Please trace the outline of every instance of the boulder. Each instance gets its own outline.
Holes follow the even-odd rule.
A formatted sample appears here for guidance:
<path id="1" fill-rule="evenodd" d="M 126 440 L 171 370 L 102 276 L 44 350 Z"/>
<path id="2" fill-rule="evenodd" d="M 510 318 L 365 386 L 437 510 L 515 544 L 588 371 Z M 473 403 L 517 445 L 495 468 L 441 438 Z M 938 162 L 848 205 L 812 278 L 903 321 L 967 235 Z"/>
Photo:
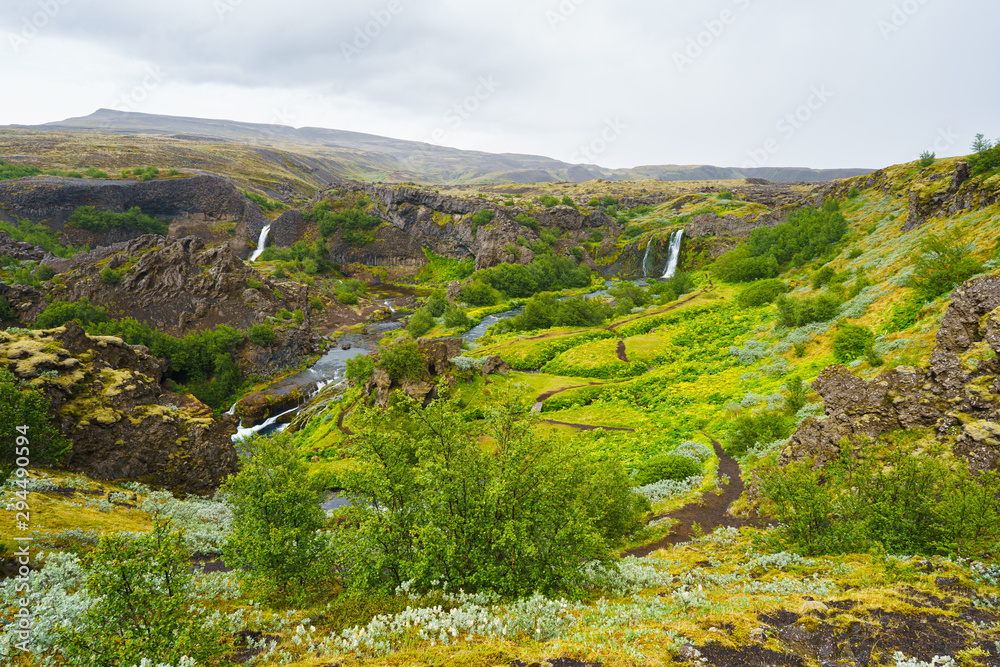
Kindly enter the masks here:
<path id="1" fill-rule="evenodd" d="M 449 371 L 451 367 L 450 359 L 460 356 L 462 352 L 461 348 L 462 342 L 461 338 L 452 337 L 448 338 L 428 339 L 424 338 L 418 339 L 418 349 L 425 359 L 428 375 L 441 375 Z"/>
<path id="2" fill-rule="evenodd" d="M 482 375 L 485 376 L 496 374 L 506 375 L 510 373 L 511 369 L 510 365 L 499 356 L 494 355 L 486 358 L 482 368 Z"/>

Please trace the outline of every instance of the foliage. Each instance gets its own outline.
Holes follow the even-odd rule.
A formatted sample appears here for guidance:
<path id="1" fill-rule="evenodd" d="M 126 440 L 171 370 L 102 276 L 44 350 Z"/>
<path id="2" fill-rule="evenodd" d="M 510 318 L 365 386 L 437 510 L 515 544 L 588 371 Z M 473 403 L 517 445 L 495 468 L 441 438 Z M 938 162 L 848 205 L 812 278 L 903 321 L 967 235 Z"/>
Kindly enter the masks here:
<path id="1" fill-rule="evenodd" d="M 994 142 L 986 139 L 982 133 L 976 135 L 972 148 L 975 154 L 969 157 L 969 164 L 973 175 L 982 175 L 1000 169 L 1000 141 Z"/>
<path id="2" fill-rule="evenodd" d="M 833 350 L 835 359 L 840 363 L 847 363 L 865 355 L 874 346 L 875 337 L 872 331 L 866 327 L 854 324 L 842 323 L 838 326 L 833 338 Z"/>
<path id="3" fill-rule="evenodd" d="M 581 583 L 580 565 L 589 560 L 609 561 L 611 547 L 636 526 L 641 505 L 619 463 L 590 463 L 577 448 L 539 436 L 528 409 L 514 400 L 488 407 L 485 425 L 465 421 L 455 400 L 440 400 L 425 410 L 408 400 L 393 408 L 389 415 L 368 410 L 359 415 L 361 427 L 355 450 L 359 463 L 348 476 L 346 487 L 366 501 L 352 506 L 337 539 L 345 568 L 350 572 L 348 586 L 355 591 L 390 591 L 406 582 L 408 589 L 426 590 L 443 583 L 449 590 L 490 591 L 517 598 L 538 591 L 574 591 Z M 480 428 L 491 437 L 491 447 L 485 450 L 479 443 Z"/>
<path id="4" fill-rule="evenodd" d="M 263 195 L 261 195 L 251 191 L 242 191 L 245 197 L 259 206 L 263 211 L 280 211 L 285 210 L 289 207 L 282 202 L 273 200 Z"/>
<path id="5" fill-rule="evenodd" d="M 936 154 L 933 152 L 925 150 L 920 155 L 918 164 L 922 168 L 926 168 L 930 166 L 935 162 L 936 158 Z"/>
<path id="6" fill-rule="evenodd" d="M 0 368 L 0 487 L 9 478 L 15 462 L 22 457 L 27 457 L 31 465 L 36 467 L 42 464 L 57 465 L 70 453 L 71 443 L 48 418 L 49 400 L 46 396 L 26 383 L 20 382 L 8 369 Z M 26 427 L 22 432 L 16 427 Z"/>
<path id="7" fill-rule="evenodd" d="M 369 355 L 358 355 L 347 360 L 346 365 L 346 377 L 353 386 L 362 386 L 374 377 L 375 362 Z"/>
<path id="8" fill-rule="evenodd" d="M 516 216 L 515 219 L 520 225 L 537 231 L 540 229 L 540 224 L 536 218 L 525 213 L 521 213 Z"/>
<path id="9" fill-rule="evenodd" d="M 476 212 L 472 217 L 472 228 L 474 235 L 478 227 L 487 225 L 492 222 L 495 216 L 495 212 L 490 209 L 483 209 Z"/>
<path id="10" fill-rule="evenodd" d="M 553 207 L 559 204 L 560 200 L 553 196 L 549 195 L 543 195 L 538 198 L 540 203 L 547 208 Z"/>
<path id="11" fill-rule="evenodd" d="M 118 285 L 122 281 L 123 274 L 121 270 L 114 270 L 109 266 L 105 266 L 99 274 L 99 278 L 102 284 L 110 286 Z"/>
<path id="12" fill-rule="evenodd" d="M 433 329 L 435 325 L 435 318 L 428 308 L 420 308 L 410 317 L 405 330 L 414 338 L 419 338 L 423 336 Z"/>
<path id="13" fill-rule="evenodd" d="M 501 321 L 496 328 L 496 332 L 513 331 L 525 331 L 547 329 L 556 326 L 573 326 L 590 327 L 600 325 L 612 315 L 611 309 L 603 299 L 592 299 L 572 298 L 558 301 L 551 293 L 536 295 L 525 307 L 524 312 L 517 316 Z"/>
<path id="14" fill-rule="evenodd" d="M 247 331 L 247 339 L 261 347 L 267 348 L 274 344 L 277 337 L 273 327 L 265 324 L 255 324 Z"/>
<path id="15" fill-rule="evenodd" d="M 170 229 L 166 223 L 152 216 L 143 214 L 139 207 L 132 207 L 125 213 L 117 213 L 110 211 L 97 211 L 94 206 L 82 206 L 75 209 L 69 217 L 66 226 L 71 228 L 87 230 L 99 233 L 111 229 L 138 230 L 144 233 L 166 235 Z"/>
<path id="16" fill-rule="evenodd" d="M 354 279 L 349 279 L 338 284 L 335 288 L 336 299 L 341 303 L 351 305 L 355 305 L 359 302 L 359 298 L 367 292 L 367 286 L 361 281 Z"/>
<path id="17" fill-rule="evenodd" d="M 568 257 L 558 257 L 554 255 L 544 255 L 535 259 L 530 265 L 502 263 L 495 267 L 478 271 L 473 276 L 476 282 L 482 282 L 512 298 L 525 298 L 541 292 L 589 286 L 591 282 L 591 272 L 589 268 L 579 265 Z M 460 297 L 464 302 L 472 304 L 463 297 Z"/>
<path id="18" fill-rule="evenodd" d="M 187 655 L 205 665 L 221 664 L 223 656 L 229 651 L 229 643 L 218 623 L 210 620 L 205 609 L 191 610 L 189 596 L 192 578 L 188 554 L 181 535 L 171 530 L 168 523 L 158 523 L 151 533 L 138 535 L 125 533 L 104 536 L 96 548 L 83 561 L 86 588 L 92 603 L 73 627 L 60 627 L 62 649 L 69 665 L 108 667 L 133 665 L 138 655 L 158 662 L 174 663 Z"/>
<path id="19" fill-rule="evenodd" d="M 764 411 L 754 414 L 742 413 L 734 419 L 725 444 L 725 451 L 732 456 L 742 456 L 749 450 L 760 444 L 770 443 L 788 437 L 793 427 L 793 422 L 789 417 L 781 413 Z"/>
<path id="20" fill-rule="evenodd" d="M 25 167 L 8 163 L 0 160 L 0 180 L 6 180 L 39 175 L 43 172 L 39 169 L 34 167 Z"/>
<path id="21" fill-rule="evenodd" d="M 21 219 L 15 224 L 0 220 L 0 230 L 6 233 L 14 240 L 28 243 L 32 245 L 41 247 L 59 257 L 70 257 L 80 252 L 86 252 L 90 246 L 65 246 L 59 243 L 56 236 L 47 226 L 34 223 L 27 219 Z"/>
<path id="22" fill-rule="evenodd" d="M 1000 476 L 994 471 L 977 476 L 970 473 L 963 462 L 949 462 L 940 456 L 928 454 L 916 455 L 905 446 L 898 446 L 883 459 L 875 454 L 873 442 L 863 441 L 856 450 L 845 441 L 841 443 L 841 458 L 831 464 L 816 470 L 807 461 L 764 472 L 762 492 L 776 506 L 774 517 L 784 525 L 777 534 L 784 545 L 806 554 L 855 552 L 877 546 L 891 553 L 939 554 L 966 557 L 988 557 L 996 552 L 1000 539 Z"/>
<path id="23" fill-rule="evenodd" d="M 425 374 L 425 364 L 424 357 L 420 352 L 417 342 L 413 340 L 404 340 L 379 350 L 379 356 L 376 366 L 385 371 L 393 382 L 401 381 L 406 378 L 418 379 Z"/>
<path id="24" fill-rule="evenodd" d="M 360 208 L 332 211 L 328 202 L 319 202 L 312 210 L 305 212 L 303 218 L 306 223 L 316 222 L 319 230 L 324 240 L 341 231 L 344 243 L 354 246 L 368 246 L 375 238 L 369 233 L 384 223 L 381 219 L 367 214 Z"/>
<path id="25" fill-rule="evenodd" d="M 724 190 L 719 193 L 718 198 L 724 201 L 729 201 L 733 199 L 733 195 L 729 190 Z"/>
<path id="26" fill-rule="evenodd" d="M 647 460 L 641 463 L 633 477 L 638 486 L 644 486 L 665 480 L 681 481 L 701 474 L 701 465 L 687 456 L 672 454 L 664 454 Z"/>
<path id="27" fill-rule="evenodd" d="M 799 376 L 795 375 L 787 382 L 788 395 L 785 400 L 785 408 L 786 414 L 793 416 L 797 414 L 808 402 L 808 386 Z"/>
<path id="28" fill-rule="evenodd" d="M 31 328 L 38 329 L 51 329 L 60 327 L 71 321 L 75 321 L 83 326 L 110 321 L 104 308 L 92 305 L 86 297 L 74 302 L 56 301 L 49 304 L 46 308 L 36 319 Z"/>
<path id="29" fill-rule="evenodd" d="M 473 325 L 472 321 L 464 310 L 453 305 L 449 305 L 443 313 L 443 319 L 444 325 L 450 329 L 458 329 L 464 331 L 469 330 Z"/>
<path id="30" fill-rule="evenodd" d="M 228 495 L 233 515 L 232 531 L 223 549 L 226 562 L 239 571 L 248 589 L 268 598 L 302 599 L 333 576 L 327 554 L 329 542 L 321 530 L 325 523 L 325 515 L 320 506 L 323 490 L 318 480 L 309 476 L 307 464 L 300 459 L 294 440 L 289 434 L 281 433 L 273 437 L 255 436 L 240 443 L 245 456 L 239 473 L 228 478 L 221 489 Z"/>
<path id="31" fill-rule="evenodd" d="M 474 306 L 481 307 L 497 305 L 503 296 L 489 284 L 481 280 L 477 280 L 461 287 L 458 297 L 461 302 Z"/>
<path id="32" fill-rule="evenodd" d="M 798 266 L 827 252 L 844 237 L 848 230 L 848 223 L 833 200 L 824 204 L 823 209 L 803 208 L 791 213 L 786 222 L 772 228 L 762 227 L 754 230 L 749 241 L 742 244 L 716 261 L 713 269 L 718 277 L 727 282 L 747 282 L 763 278 L 774 278 L 782 265 Z"/>
<path id="33" fill-rule="evenodd" d="M 835 294 L 831 292 L 825 292 L 813 298 L 796 298 L 780 295 L 776 301 L 778 308 L 778 320 L 781 325 L 790 328 L 800 327 L 817 322 L 826 322 L 836 317 L 843 301 Z"/>
<path id="34" fill-rule="evenodd" d="M 272 245 L 265 248 L 259 259 L 265 262 L 279 262 L 293 263 L 288 269 L 302 271 L 310 275 L 331 273 L 333 266 L 329 258 L 329 249 L 323 241 L 317 239 L 311 246 L 303 241 L 299 241 L 289 248 L 280 248 Z M 275 272 L 275 277 L 284 277 L 280 276 Z"/>
<path id="35" fill-rule="evenodd" d="M 909 282 L 918 297 L 924 301 L 930 301 L 953 289 L 982 269 L 982 264 L 970 255 L 974 248 L 972 243 L 962 243 L 958 231 L 954 230 L 942 235 L 930 234 L 921 241 L 918 253 L 913 257 L 914 272 Z"/>
<path id="36" fill-rule="evenodd" d="M 779 296 L 788 292 L 790 288 L 785 282 L 775 279 L 768 279 L 755 282 L 742 289 L 736 298 L 737 303 L 742 307 L 746 308 L 759 307 L 773 303 Z"/>
<path id="37" fill-rule="evenodd" d="M 0 322 L 17 319 L 17 312 L 5 297 L 0 296 Z"/>

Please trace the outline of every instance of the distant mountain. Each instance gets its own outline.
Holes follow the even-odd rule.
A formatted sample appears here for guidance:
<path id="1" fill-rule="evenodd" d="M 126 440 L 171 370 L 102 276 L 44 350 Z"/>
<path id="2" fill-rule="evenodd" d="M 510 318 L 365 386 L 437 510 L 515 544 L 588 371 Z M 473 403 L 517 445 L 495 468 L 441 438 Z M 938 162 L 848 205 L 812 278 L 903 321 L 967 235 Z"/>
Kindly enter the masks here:
<path id="1" fill-rule="evenodd" d="M 96 133 L 118 135 L 153 135 L 183 140 L 231 142 L 292 152 L 320 161 L 324 170 L 341 177 L 392 182 L 417 182 L 449 184 L 560 182 L 581 182 L 602 178 L 608 180 L 727 180 L 756 178 L 779 182 L 826 181 L 866 174 L 873 170 L 859 169 L 758 168 L 752 169 L 703 166 L 656 165 L 622 169 L 610 169 L 594 165 L 570 164 L 546 157 L 520 154 L 495 154 L 457 149 L 348 131 L 307 127 L 298 129 L 286 126 L 149 114 L 101 109 L 91 115 L 35 126 L 9 126 L 42 131 Z"/>

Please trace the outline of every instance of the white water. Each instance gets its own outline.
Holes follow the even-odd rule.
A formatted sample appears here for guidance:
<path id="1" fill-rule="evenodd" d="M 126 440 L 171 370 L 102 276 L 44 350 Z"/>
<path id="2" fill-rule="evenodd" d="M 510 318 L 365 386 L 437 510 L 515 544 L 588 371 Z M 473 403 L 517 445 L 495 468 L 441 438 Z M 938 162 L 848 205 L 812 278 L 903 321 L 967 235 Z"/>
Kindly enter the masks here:
<path id="1" fill-rule="evenodd" d="M 646 250 L 642 264 L 642 268 L 644 277 L 648 277 L 650 274 L 650 267 L 649 262 L 654 241 L 654 239 L 650 237 Z"/>
<path id="2" fill-rule="evenodd" d="M 301 406 L 297 406 L 281 414 L 271 417 L 263 423 L 253 427 L 242 427 L 242 419 L 236 434 L 232 436 L 232 440 L 236 442 L 242 439 L 247 438 L 263 430 L 275 425 L 281 417 L 295 412 L 299 410 Z M 277 428 L 272 430 L 272 432 L 279 432 L 285 428 L 288 424 L 282 424 Z"/>
<path id="3" fill-rule="evenodd" d="M 257 260 L 264 252 L 268 238 L 271 226 L 269 223 L 268 225 L 264 226 L 262 230 L 258 241 L 257 248 L 251 256 L 249 261 L 253 262 Z"/>
<path id="4" fill-rule="evenodd" d="M 663 278 L 664 279 L 672 279 L 676 273 L 679 260 L 679 255 L 684 232 L 683 228 L 673 233 L 670 240 L 668 260 Z"/>

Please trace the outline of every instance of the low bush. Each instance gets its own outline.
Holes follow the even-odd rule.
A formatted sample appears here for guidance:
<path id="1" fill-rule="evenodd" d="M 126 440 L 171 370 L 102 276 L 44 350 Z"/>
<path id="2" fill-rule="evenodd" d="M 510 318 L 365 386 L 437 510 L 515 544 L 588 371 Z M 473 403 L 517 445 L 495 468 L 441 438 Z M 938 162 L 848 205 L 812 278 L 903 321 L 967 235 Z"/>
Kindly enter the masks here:
<path id="1" fill-rule="evenodd" d="M 909 282 L 918 297 L 924 301 L 930 301 L 950 291 L 969 278 L 982 270 L 982 264 L 971 255 L 974 248 L 973 243 L 962 243 L 958 231 L 954 230 L 942 235 L 929 235 L 921 241 L 918 254 L 913 257 L 914 272 Z"/>
<path id="2" fill-rule="evenodd" d="M 346 369 L 346 377 L 353 386 L 362 386 L 371 379 L 373 378 L 375 366 L 374 361 L 369 355 L 358 355 L 347 360 Z"/>
<path id="3" fill-rule="evenodd" d="M 840 363 L 847 363 L 866 355 L 873 347 L 875 342 L 875 337 L 872 331 L 866 327 L 854 324 L 842 323 L 838 327 L 833 337 L 833 350 L 835 359 Z"/>
<path id="4" fill-rule="evenodd" d="M 121 281 L 124 273 L 120 270 L 115 270 L 106 265 L 100 273 L 99 278 L 101 283 L 109 286 L 118 285 Z"/>
<path id="5" fill-rule="evenodd" d="M 397 382 L 407 378 L 414 379 L 420 379 L 425 373 L 425 360 L 419 349 L 418 344 L 413 340 L 405 340 L 380 349 L 379 356 L 376 366 L 386 372 L 392 381 Z"/>
<path id="6" fill-rule="evenodd" d="M 36 466 L 44 464 L 51 466 L 61 463 L 71 450 L 71 443 L 48 418 L 50 402 L 46 396 L 26 383 L 19 381 L 7 368 L 0 368 L 0 487 L 10 476 L 16 459 L 24 454 L 30 442 L 30 462 Z"/>
<path id="7" fill-rule="evenodd" d="M 169 228 L 166 223 L 152 216 L 143 214 L 139 207 L 133 207 L 125 213 L 117 213 L 110 211 L 98 211 L 92 206 L 81 206 L 74 210 L 66 223 L 67 227 L 91 231 L 99 233 L 111 229 L 136 230 L 151 234 L 167 235 Z"/>
<path id="8" fill-rule="evenodd" d="M 665 454 L 648 459 L 640 464 L 633 478 L 637 486 L 644 486 L 665 480 L 681 481 L 701 474 L 702 470 L 700 465 L 689 457 L 675 454 Z"/>
<path id="9" fill-rule="evenodd" d="M 826 322 L 836 317 L 842 304 L 841 298 L 829 291 L 813 298 L 794 298 L 781 295 L 777 297 L 776 302 L 779 311 L 778 318 L 780 324 L 788 328 L 800 327 L 816 322 Z"/>
<path id="10" fill-rule="evenodd" d="M 736 297 L 737 302 L 741 307 L 746 308 L 758 307 L 771 304 L 781 295 L 787 293 L 790 289 L 788 285 L 781 280 L 773 279 L 768 279 L 755 282 L 744 288 Z"/>
<path id="11" fill-rule="evenodd" d="M 460 301 L 469 305 L 479 307 L 493 306 L 500 302 L 502 295 L 490 285 L 481 280 L 477 280 L 460 288 L 458 297 Z"/>
<path id="12" fill-rule="evenodd" d="M 735 418 L 725 445 L 725 451 L 731 456 L 741 456 L 757 445 L 770 443 L 788 437 L 793 426 L 793 421 L 787 415 L 777 412 L 762 412 L 754 414 L 742 414 Z"/>
<path id="13" fill-rule="evenodd" d="M 86 297 L 74 302 L 57 301 L 50 303 L 38 317 L 31 327 L 35 329 L 51 329 L 60 327 L 71 321 L 75 321 L 84 326 L 105 322 L 110 320 L 104 308 L 92 305 Z"/>
<path id="14" fill-rule="evenodd" d="M 435 318 L 427 307 L 419 309 L 411 315 L 407 324 L 406 329 L 412 338 L 419 338 L 423 336 L 433 329 L 435 325 Z"/>
<path id="15" fill-rule="evenodd" d="M 247 338 L 252 342 L 264 348 L 270 347 L 276 341 L 277 337 L 273 327 L 263 324 L 256 324 L 251 327 L 247 333 Z"/>

